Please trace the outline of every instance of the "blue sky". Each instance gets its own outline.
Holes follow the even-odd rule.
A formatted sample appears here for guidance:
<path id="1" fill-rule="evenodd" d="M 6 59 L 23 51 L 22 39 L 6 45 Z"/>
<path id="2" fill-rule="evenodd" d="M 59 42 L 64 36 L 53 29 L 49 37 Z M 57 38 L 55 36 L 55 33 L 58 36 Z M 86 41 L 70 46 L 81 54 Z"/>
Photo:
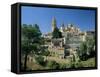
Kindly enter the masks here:
<path id="1" fill-rule="evenodd" d="M 95 28 L 95 10 L 86 10 L 68 9 L 52 8 L 36 7 L 22 6 L 21 11 L 21 18 L 22 24 L 38 24 L 40 28 L 41 32 L 45 33 L 50 32 L 51 32 L 51 29 L 52 25 L 51 27 L 52 18 L 55 17 L 57 22 L 57 26 L 58 28 L 62 25 L 60 24 L 64 23 L 66 27 L 67 24 L 71 24 L 69 23 L 76 25 L 74 26 L 78 27 L 83 31 L 90 30 L 94 30 Z"/>

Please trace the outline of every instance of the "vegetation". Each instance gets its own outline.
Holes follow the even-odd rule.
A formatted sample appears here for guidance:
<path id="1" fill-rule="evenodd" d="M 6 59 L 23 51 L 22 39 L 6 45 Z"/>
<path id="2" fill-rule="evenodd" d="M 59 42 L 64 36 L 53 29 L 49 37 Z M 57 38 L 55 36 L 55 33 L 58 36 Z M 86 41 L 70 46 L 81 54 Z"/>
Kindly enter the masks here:
<path id="1" fill-rule="evenodd" d="M 37 63 L 43 66 L 45 66 L 46 62 L 47 61 L 45 61 L 43 56 L 38 56 L 34 59 L 36 59 Z"/>
<path id="2" fill-rule="evenodd" d="M 95 67 L 95 58 L 89 58 L 89 59 L 85 61 L 81 61 L 80 63 L 82 66 L 83 67 Z"/>
<path id="3" fill-rule="evenodd" d="M 41 37 L 42 34 L 40 30 L 38 25 L 36 24 L 32 25 L 28 25 L 24 24 L 22 26 L 22 30 L 21 34 L 22 32 L 21 42 L 22 40 L 21 45 L 21 51 L 23 52 L 21 52 L 24 58 L 22 59 L 24 59 L 23 63 L 20 64 L 23 65 L 23 70 L 28 70 L 29 68 L 29 71 L 32 66 L 33 67 L 35 68 L 36 65 L 37 69 L 47 69 L 45 68 L 52 69 L 63 69 L 72 68 L 87 67 L 91 67 L 95 66 L 95 60 L 94 58 L 96 53 L 95 52 L 94 46 L 95 48 L 95 42 L 94 38 L 87 38 L 86 41 L 82 42 L 79 48 L 77 48 L 77 50 L 78 54 L 77 54 L 80 60 L 76 61 L 76 57 L 74 53 L 71 61 L 70 63 L 70 60 L 68 64 L 67 62 L 65 63 L 60 63 L 60 62 L 53 59 L 54 60 L 49 60 L 48 57 L 50 57 L 50 52 L 51 53 L 49 50 L 51 49 L 48 49 L 48 46 L 45 46 L 45 40 L 47 40 L 47 43 L 51 41 L 47 39 L 43 39 L 45 38 Z M 56 26 L 56 23 L 53 23 L 55 28 L 54 29 L 52 33 L 52 37 L 53 35 L 52 39 L 57 38 L 62 38 L 62 34 Z M 36 63 L 34 62 L 28 62 L 28 56 L 30 56 L 30 54 L 35 56 L 33 57 L 36 61 Z M 67 49 L 68 47 L 69 48 L 68 46 L 67 48 L 66 48 L 65 47 L 64 55 L 65 57 L 68 53 L 68 55 L 71 54 L 66 51 L 68 51 Z M 73 35 L 69 34 L 66 39 L 67 39 L 66 43 L 68 43 L 70 39 L 70 37 Z M 53 51 L 52 53 L 54 54 L 52 55 L 51 56 L 51 57 L 55 57 L 56 53 L 55 55 Z M 66 59 L 68 58 L 63 58 Z M 29 67 L 30 65 L 31 67 Z"/>
<path id="4" fill-rule="evenodd" d="M 59 64 L 55 61 L 48 61 L 47 65 L 49 68 L 50 69 L 59 69 Z"/>
<path id="5" fill-rule="evenodd" d="M 88 39 L 84 42 L 82 42 L 78 51 L 78 54 L 81 60 L 88 60 L 86 59 L 91 58 L 95 56 L 95 49 L 94 51 L 95 42 L 94 38 L 86 38 Z"/>
<path id="6" fill-rule="evenodd" d="M 37 24 L 33 25 L 28 25 L 24 24 L 23 26 L 22 24 L 22 44 L 21 42 L 22 46 L 21 44 L 22 48 L 23 49 L 21 49 L 23 54 L 25 54 L 24 66 L 24 70 L 28 69 L 27 68 L 27 57 L 31 52 L 35 54 L 39 54 L 43 52 L 44 51 L 40 51 L 42 50 L 41 47 L 42 41 L 41 43 L 42 38 L 41 37 L 41 33 L 39 29 L 39 26 Z"/>
<path id="7" fill-rule="evenodd" d="M 56 27 L 52 33 L 52 38 L 62 38 L 62 34 L 57 27 Z"/>

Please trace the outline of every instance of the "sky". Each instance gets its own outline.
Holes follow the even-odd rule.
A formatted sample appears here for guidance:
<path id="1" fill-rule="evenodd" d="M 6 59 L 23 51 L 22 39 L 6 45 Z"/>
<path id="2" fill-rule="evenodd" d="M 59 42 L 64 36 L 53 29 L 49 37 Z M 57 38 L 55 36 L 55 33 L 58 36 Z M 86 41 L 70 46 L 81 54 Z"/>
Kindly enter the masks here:
<path id="1" fill-rule="evenodd" d="M 67 26 L 67 24 L 73 24 L 77 27 L 81 29 L 83 31 L 91 30 L 95 30 L 95 10 L 84 10 L 80 9 L 82 10 L 78 9 L 68 9 L 62 8 L 64 9 L 58 8 L 49 8 L 39 7 L 35 7 L 29 6 L 31 7 L 27 6 L 22 6 L 21 9 L 21 24 L 29 24 L 27 25 L 33 24 L 31 25 L 36 24 L 38 24 L 41 31 L 43 33 L 51 32 L 52 30 L 51 31 L 52 27 L 52 21 L 53 17 L 55 17 L 57 22 L 57 26 L 58 28 L 61 27 L 62 23 L 66 24 L 64 25 Z"/>

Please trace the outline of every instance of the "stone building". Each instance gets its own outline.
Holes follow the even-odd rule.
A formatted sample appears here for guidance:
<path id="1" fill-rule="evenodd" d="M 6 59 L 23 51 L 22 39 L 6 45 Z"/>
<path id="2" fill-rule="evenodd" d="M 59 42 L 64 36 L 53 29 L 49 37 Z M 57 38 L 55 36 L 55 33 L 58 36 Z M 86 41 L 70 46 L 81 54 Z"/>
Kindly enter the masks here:
<path id="1" fill-rule="evenodd" d="M 82 42 L 86 41 L 86 37 L 92 37 L 96 34 L 95 33 L 94 31 L 89 31 L 83 32 L 80 30 L 81 29 L 72 24 L 69 24 L 65 26 L 63 23 L 60 28 L 59 29 L 59 30 L 62 34 L 63 37 L 61 38 L 52 39 L 52 33 L 57 26 L 57 23 L 55 18 L 53 18 L 52 21 L 52 32 L 50 33 L 45 34 L 44 37 L 45 38 L 49 39 L 50 41 L 51 39 L 51 43 L 49 47 L 51 47 L 51 48 L 55 50 L 54 51 L 54 52 L 62 57 L 64 57 L 66 55 L 65 51 L 69 53 L 71 54 L 69 54 L 70 56 L 73 52 L 73 54 L 78 52 L 75 51 L 75 50 L 80 47 L 81 42 Z M 54 48 L 58 49 L 56 51 Z"/>

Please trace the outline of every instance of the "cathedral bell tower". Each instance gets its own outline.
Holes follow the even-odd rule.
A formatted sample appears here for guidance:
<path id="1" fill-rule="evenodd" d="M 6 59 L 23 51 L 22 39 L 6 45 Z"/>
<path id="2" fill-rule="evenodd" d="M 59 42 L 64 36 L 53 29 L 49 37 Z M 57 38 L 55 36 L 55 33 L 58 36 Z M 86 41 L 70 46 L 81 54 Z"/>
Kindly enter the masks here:
<path id="1" fill-rule="evenodd" d="M 56 25 L 56 21 L 55 16 L 52 20 L 52 33 L 56 27 L 57 23 Z"/>

